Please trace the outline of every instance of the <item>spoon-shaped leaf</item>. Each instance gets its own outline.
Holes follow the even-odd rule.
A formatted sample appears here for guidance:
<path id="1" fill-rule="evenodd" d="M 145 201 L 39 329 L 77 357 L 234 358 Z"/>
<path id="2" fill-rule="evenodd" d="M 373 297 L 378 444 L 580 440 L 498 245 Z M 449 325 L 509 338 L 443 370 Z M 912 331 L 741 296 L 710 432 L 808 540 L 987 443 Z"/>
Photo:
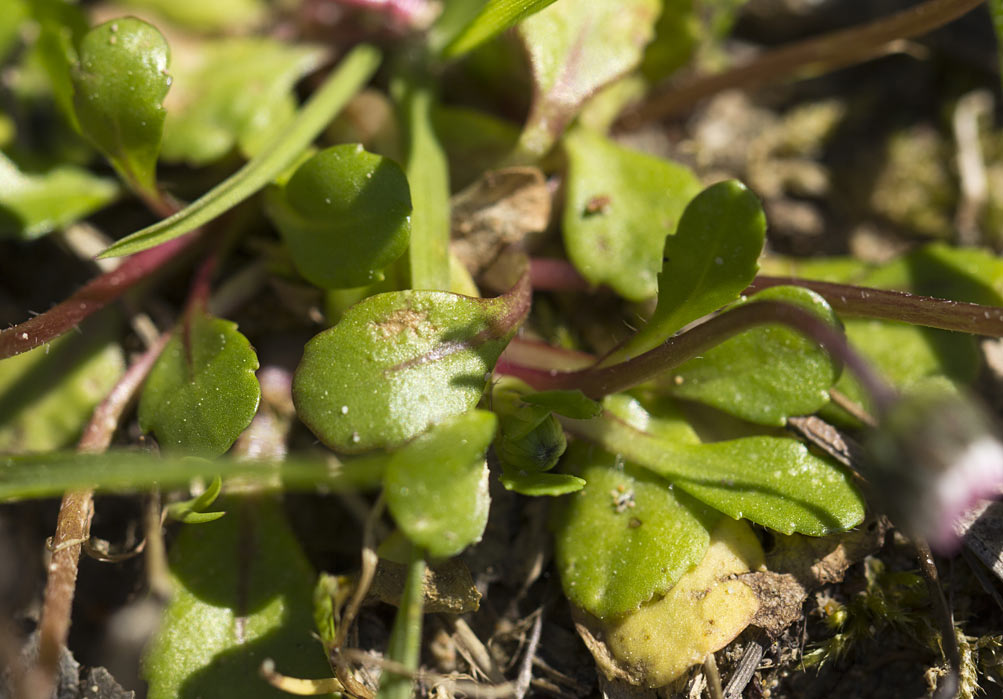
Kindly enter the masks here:
<path id="1" fill-rule="evenodd" d="M 384 278 L 382 271 L 405 251 L 409 241 L 411 204 L 410 192 L 404 172 L 395 162 L 382 156 L 366 152 L 360 144 L 346 144 L 325 149 L 302 164 L 284 186 L 269 191 L 268 212 L 282 234 L 297 269 L 306 279 L 323 288 L 350 288 L 371 284 Z"/>
<path id="2" fill-rule="evenodd" d="M 614 404 L 607 402 L 604 417 L 588 421 L 562 420 L 570 431 L 601 444 L 606 449 L 653 471 L 700 500 L 734 518 L 744 518 L 786 534 L 795 532 L 816 536 L 849 529 L 864 519 L 864 503 L 847 473 L 834 464 L 809 452 L 804 445 L 791 438 L 760 436 L 703 444 L 696 443 L 697 437 L 680 417 L 655 418 L 636 406 L 625 420 L 613 414 Z M 658 436 L 668 430 L 682 438 L 668 440 Z"/>
<path id="3" fill-rule="evenodd" d="M 597 448 L 579 442 L 572 445 L 563 462 L 572 472 L 586 480 L 585 488 L 561 501 L 552 523 L 555 534 L 555 557 L 566 595 L 574 604 L 601 619 L 617 617 L 637 609 L 640 605 L 668 591 L 683 574 L 703 558 L 709 541 L 709 530 L 719 516 L 684 494 L 674 491 L 668 483 L 648 471 L 629 464 Z"/>
<path id="4" fill-rule="evenodd" d="M 766 220 L 759 200 L 739 181 L 731 180 L 713 185 L 702 192 L 691 201 L 682 214 L 676 234 L 665 239 L 663 267 L 658 279 L 658 302 L 652 317 L 630 341 L 606 360 L 607 364 L 635 356 L 655 347 L 688 323 L 734 301 L 752 280 L 758 268 L 757 263 L 765 238 Z"/>
<path id="5" fill-rule="evenodd" d="M 299 417 L 327 445 L 344 453 L 399 446 L 438 422 L 473 408 L 480 398 L 495 362 L 528 312 L 531 292 L 526 274 L 509 293 L 493 299 L 477 299 L 444 292 L 410 290 L 373 295 L 347 310 L 339 323 L 308 342 L 293 381 L 293 395 Z"/>
<path id="6" fill-rule="evenodd" d="M 784 426 L 787 417 L 814 413 L 829 401 L 828 390 L 839 376 L 839 370 L 827 353 L 812 340 L 786 326 L 762 326 L 740 334 L 694 358 L 666 376 L 659 382 L 676 396 L 702 402 L 741 418 L 758 424 Z M 828 303 L 818 294 L 800 287 L 773 287 L 757 294 L 749 303 L 765 300 L 782 301 L 798 305 L 817 314 L 834 327 L 839 327 L 839 322 Z"/>
<path id="7" fill-rule="evenodd" d="M 258 407 L 260 388 L 255 373 L 258 367 L 256 354 L 246 338 L 238 332 L 234 323 L 211 316 L 200 309 L 192 308 L 168 344 L 147 379 L 139 405 L 139 421 L 142 428 L 155 434 L 162 447 L 207 456 L 219 455 L 226 451 L 250 423 Z"/>
<path id="8" fill-rule="evenodd" d="M 433 557 L 449 557 L 457 554 L 480 539 L 487 521 L 490 502 L 488 490 L 488 470 L 485 457 L 497 427 L 497 420 L 492 412 L 473 410 L 440 423 L 391 455 L 384 477 L 384 488 L 388 508 L 400 528 L 414 544 L 424 549 Z"/>
<path id="9" fill-rule="evenodd" d="M 137 18 L 123 17 L 97 26 L 84 36 L 79 51 L 79 64 L 72 74 L 74 89 L 74 107 L 81 130 L 109 159 L 125 180 L 137 189 L 150 193 L 156 192 L 155 171 L 166 113 L 162 104 L 171 83 L 168 73 L 169 47 L 162 34 L 153 26 Z"/>
<path id="10" fill-rule="evenodd" d="M 654 25 L 662 7 L 658 0 L 592 0 L 588 2 L 560 2 L 552 5 L 519 24 L 519 33 L 527 49 L 535 83 L 535 98 L 517 150 L 526 158 L 533 161 L 545 154 L 585 101 L 601 87 L 628 72 L 639 64 L 645 46 L 654 34 Z"/>
<path id="11" fill-rule="evenodd" d="M 360 45 L 351 51 L 300 111 L 287 129 L 238 171 L 191 204 L 175 214 L 118 241 L 102 253 L 101 258 L 134 254 L 185 234 L 210 221 L 251 196 L 274 179 L 294 162 L 341 108 L 370 77 L 380 62 L 380 53 L 370 46 Z"/>
<path id="12" fill-rule="evenodd" d="M 658 274 L 662 267 L 662 253 L 668 236 L 672 235 L 687 204 L 699 191 L 699 181 L 686 167 L 623 147 L 586 129 L 574 129 L 565 140 L 568 161 L 567 192 L 563 220 L 564 241 L 569 258 L 581 274 L 593 284 L 607 284 L 624 297 L 633 300 L 649 299 L 658 289 Z"/>
<path id="13" fill-rule="evenodd" d="M 220 505 L 228 514 L 215 522 L 184 526 L 170 550 L 170 569 L 173 594 L 156 637 L 146 655 L 143 665 L 151 699 L 162 699 L 186 696 L 243 697 L 287 697 L 268 685 L 258 672 L 263 659 L 271 657 L 282 670 L 298 676 L 321 676 L 329 672 L 321 644 L 312 637 L 312 594 L 314 575 L 278 503 L 269 499 L 228 498 Z"/>

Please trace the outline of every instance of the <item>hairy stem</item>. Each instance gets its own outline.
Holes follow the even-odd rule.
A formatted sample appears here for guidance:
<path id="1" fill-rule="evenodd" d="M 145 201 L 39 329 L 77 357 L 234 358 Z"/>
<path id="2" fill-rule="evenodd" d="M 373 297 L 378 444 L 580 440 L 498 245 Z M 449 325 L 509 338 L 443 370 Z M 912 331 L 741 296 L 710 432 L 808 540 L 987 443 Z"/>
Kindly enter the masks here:
<path id="1" fill-rule="evenodd" d="M 111 271 L 98 276 L 65 300 L 49 310 L 22 323 L 0 331 L 0 360 L 25 352 L 52 340 L 70 330 L 89 316 L 116 300 L 129 290 L 174 259 L 198 239 L 197 233 L 192 233 L 133 256 Z"/>
<path id="2" fill-rule="evenodd" d="M 715 75 L 700 77 L 656 95 L 622 117 L 619 126 L 627 129 L 672 115 L 693 106 L 696 102 L 726 89 L 737 88 L 749 90 L 779 79 L 801 73 L 818 74 L 871 59 L 884 53 L 889 42 L 915 37 L 929 32 L 958 18 L 981 4 L 982 0 L 929 0 L 923 3 L 873 22 L 834 32 L 765 52 L 748 63 Z"/>
<path id="3" fill-rule="evenodd" d="M 752 293 L 771 286 L 794 285 L 805 287 L 819 293 L 839 314 L 905 322 L 916 325 L 988 336 L 1003 337 L 1003 308 L 955 301 L 898 291 L 855 286 L 835 283 L 783 277 L 758 276 L 747 289 L 746 293 Z"/>

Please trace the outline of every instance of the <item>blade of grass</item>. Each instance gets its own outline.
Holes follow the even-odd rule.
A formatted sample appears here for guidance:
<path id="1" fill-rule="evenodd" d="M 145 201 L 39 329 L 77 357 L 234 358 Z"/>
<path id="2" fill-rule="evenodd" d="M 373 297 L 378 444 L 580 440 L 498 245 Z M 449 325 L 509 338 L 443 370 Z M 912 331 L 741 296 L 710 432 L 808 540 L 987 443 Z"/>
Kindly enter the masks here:
<path id="1" fill-rule="evenodd" d="M 387 655 L 388 659 L 400 664 L 409 670 L 417 670 L 420 660 L 424 578 L 426 565 L 423 552 L 419 547 L 412 546 L 404 588 L 399 608 L 391 634 Z M 394 674 L 385 668 L 381 681 L 377 699 L 410 699 L 412 692 L 412 677 Z"/>
<path id="2" fill-rule="evenodd" d="M 345 57 L 339 66 L 313 95 L 290 126 L 269 146 L 229 178 L 177 213 L 118 241 L 101 254 L 100 258 L 121 256 L 137 253 L 184 234 L 208 222 L 260 190 L 291 164 L 361 87 L 366 84 L 377 68 L 381 58 L 378 50 L 368 45 L 360 45 Z"/>

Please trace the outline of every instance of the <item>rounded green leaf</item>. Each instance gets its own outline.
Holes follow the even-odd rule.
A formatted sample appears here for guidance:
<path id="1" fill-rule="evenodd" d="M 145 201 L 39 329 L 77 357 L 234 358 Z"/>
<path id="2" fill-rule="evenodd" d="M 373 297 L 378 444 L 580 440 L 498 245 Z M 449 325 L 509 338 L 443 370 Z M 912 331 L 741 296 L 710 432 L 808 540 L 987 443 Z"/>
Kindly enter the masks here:
<path id="1" fill-rule="evenodd" d="M 586 481 L 579 477 L 561 473 L 539 472 L 532 472 L 528 473 L 509 469 L 505 469 L 499 479 L 503 486 L 508 490 L 529 496 L 558 496 L 580 491 L 585 485 Z"/>
<path id="2" fill-rule="evenodd" d="M 812 414 L 829 401 L 828 390 L 839 376 L 839 368 L 824 350 L 811 339 L 787 326 L 767 325 L 746 331 L 688 361 L 665 377 L 661 384 L 676 396 L 705 403 L 738 417 L 758 424 L 783 426 L 789 416 Z M 834 327 L 840 328 L 839 321 L 829 305 L 820 295 L 801 287 L 774 287 L 756 294 L 749 303 L 767 300 L 780 301 L 797 305 L 817 315 Z"/>
<path id="3" fill-rule="evenodd" d="M 709 543 L 709 529 L 715 523 L 716 515 L 650 472 L 622 462 L 619 458 L 579 441 L 570 448 L 564 462 L 574 473 L 587 481 L 583 490 L 562 500 L 553 520 L 555 536 L 555 557 L 566 595 L 574 604 L 602 620 L 621 616 L 669 590 L 683 574 L 702 559 Z"/>
<path id="4" fill-rule="evenodd" d="M 222 504 L 228 514 L 214 522 L 183 526 L 170 551 L 170 576 L 173 592 L 157 633 L 144 657 L 143 670 L 151 699 L 196 697 L 280 699 L 289 696 L 269 685 L 258 673 L 263 659 L 272 658 L 281 670 L 296 676 L 317 677 L 329 672 L 322 645 L 312 636 L 312 590 L 315 576 L 278 502 L 268 498 L 227 498 Z"/>
<path id="5" fill-rule="evenodd" d="M 493 413 L 474 409 L 440 424 L 391 455 L 384 477 L 384 488 L 388 508 L 398 525 L 412 542 L 433 557 L 452 557 L 480 539 L 487 522 L 490 500 L 488 489 L 489 474 L 485 456 L 497 426 L 497 420 Z"/>
<path id="6" fill-rule="evenodd" d="M 85 35 L 79 49 L 79 63 L 72 75 L 74 90 L 74 108 L 82 131 L 109 159 L 127 181 L 144 190 L 155 190 L 155 170 L 166 112 L 161 105 L 172 81 L 168 73 L 169 47 L 162 34 L 153 26 L 137 18 L 123 17 L 97 26 Z"/>
<path id="7" fill-rule="evenodd" d="M 142 429 L 153 432 L 164 450 L 177 450 L 204 456 L 216 456 L 228 450 L 256 413 L 260 396 L 260 387 L 255 374 L 259 364 L 256 355 L 247 339 L 238 331 L 233 323 L 193 309 L 187 316 L 165 348 L 145 384 L 139 406 L 139 421 Z"/>
<path id="8" fill-rule="evenodd" d="M 600 135 L 584 129 L 577 129 L 566 135 L 565 146 L 568 157 L 567 192 L 563 220 L 564 241 L 569 258 L 583 276 L 593 284 L 606 284 L 628 300 L 642 300 L 654 296 L 658 290 L 658 274 L 662 267 L 662 254 L 667 236 L 672 235 L 688 202 L 699 192 L 699 182 L 690 170 L 681 165 L 622 147 Z"/>
<path id="9" fill-rule="evenodd" d="M 306 279 L 323 288 L 349 288 L 370 284 L 383 278 L 382 271 L 407 249 L 410 233 L 411 196 L 406 177 L 402 169 L 392 160 L 365 151 L 360 144 L 346 144 L 329 148 L 315 155 L 300 166 L 284 187 L 270 192 L 268 209 L 270 216 L 282 234 L 297 269 Z"/>
<path id="10" fill-rule="evenodd" d="M 477 299 L 444 292 L 420 291 L 391 292 L 370 297 L 350 308 L 338 324 L 308 341 L 293 380 L 293 395 L 299 417 L 323 443 L 339 451 L 354 452 L 399 446 L 444 419 L 471 410 L 480 398 L 494 364 L 528 311 L 529 287 L 525 280 L 504 296 L 492 299 Z"/>

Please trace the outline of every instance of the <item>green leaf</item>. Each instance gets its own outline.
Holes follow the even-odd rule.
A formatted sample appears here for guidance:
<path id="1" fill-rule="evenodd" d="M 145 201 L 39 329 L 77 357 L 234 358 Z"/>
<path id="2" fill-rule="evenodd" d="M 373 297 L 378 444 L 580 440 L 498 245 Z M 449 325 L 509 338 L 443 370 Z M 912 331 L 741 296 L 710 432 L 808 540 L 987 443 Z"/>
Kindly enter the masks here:
<path id="1" fill-rule="evenodd" d="M 420 662 L 422 642 L 421 629 L 422 629 L 426 564 L 423 553 L 418 547 L 411 547 L 406 576 L 400 604 L 388 644 L 387 657 L 412 672 L 418 669 Z M 385 671 L 380 678 L 380 685 L 376 699 L 408 699 L 412 698 L 414 681 L 412 677 Z"/>
<path id="2" fill-rule="evenodd" d="M 266 3 L 261 0 L 214 0 L 210 3 L 203 0 L 126 0 L 126 6 L 152 10 L 173 22 L 201 32 L 233 32 L 252 27 L 260 22 L 266 10 Z"/>
<path id="3" fill-rule="evenodd" d="M 490 370 L 529 310 L 529 285 L 526 276 L 510 292 L 495 299 L 476 299 L 443 292 L 407 291 L 386 293 L 367 298 L 346 311 L 339 324 L 308 341 L 293 380 L 293 396 L 300 419 L 327 445 L 344 453 L 399 446 L 440 421 L 473 408 L 481 397 Z"/>
<path id="4" fill-rule="evenodd" d="M 873 367 L 877 372 L 898 389 L 905 390 L 931 377 L 942 376 L 961 384 L 969 384 L 975 379 L 982 361 L 976 339 L 968 335 L 899 323 L 868 319 L 848 318 L 845 322 L 846 335 L 851 344 Z M 834 387 L 869 410 L 873 409 L 871 398 L 850 372 L 845 372 Z M 832 404 L 821 413 L 825 419 L 842 424 L 858 425 L 857 421 Z"/>
<path id="5" fill-rule="evenodd" d="M 217 475 L 203 493 L 195 498 L 185 501 L 170 504 L 166 509 L 167 517 L 173 520 L 188 524 L 206 523 L 222 517 L 225 513 L 221 511 L 215 512 L 205 512 L 206 508 L 210 507 L 219 495 L 222 488 L 222 479 Z"/>
<path id="6" fill-rule="evenodd" d="M 512 149 L 518 140 L 519 131 L 516 126 L 491 114 L 463 107 L 438 105 L 433 109 L 432 118 L 435 131 L 447 156 L 451 185 L 454 189 L 459 190 L 481 177 L 484 172 L 495 167 Z"/>
<path id="7" fill-rule="evenodd" d="M 568 158 L 567 190 L 563 219 L 564 242 L 570 260 L 587 280 L 594 284 L 606 284 L 629 300 L 641 300 L 654 296 L 658 288 L 657 276 L 662 266 L 662 253 L 668 236 L 674 234 L 686 204 L 699 192 L 699 182 L 689 169 L 671 162 L 622 147 L 599 135 L 584 129 L 577 129 L 568 134 L 564 142 Z"/>
<path id="8" fill-rule="evenodd" d="M 100 257 L 111 257 L 134 254 L 185 234 L 212 220 L 254 194 L 294 163 L 333 117 L 368 80 L 376 70 L 380 60 L 379 51 L 367 45 L 359 45 L 343 59 L 339 67 L 313 95 L 286 130 L 236 173 L 191 204 L 172 216 L 123 238 L 104 251 Z"/>
<path id="9" fill-rule="evenodd" d="M 489 0 L 479 13 L 446 47 L 443 52 L 445 57 L 454 58 L 465 54 L 496 35 L 513 26 L 521 20 L 541 10 L 556 0 Z"/>
<path id="10" fill-rule="evenodd" d="M 384 490 L 388 509 L 401 529 L 412 543 L 424 549 L 434 558 L 449 557 L 457 554 L 471 544 L 479 541 L 486 525 L 490 501 L 488 490 L 488 469 L 484 456 L 495 434 L 497 420 L 492 412 L 473 410 L 445 420 L 391 455 L 384 477 Z"/>
<path id="11" fill-rule="evenodd" d="M 495 443 L 495 451 L 506 470 L 515 473 L 529 473 L 547 471 L 554 467 L 565 450 L 567 443 L 563 429 L 548 407 L 530 404 L 523 399 L 533 391 L 527 384 L 515 378 L 503 376 L 496 381 L 491 394 L 491 408 L 499 419 L 499 428 Z"/>
<path id="12" fill-rule="evenodd" d="M 642 604 L 668 591 L 684 573 L 701 560 L 708 546 L 709 532 L 718 516 L 648 471 L 622 462 L 619 458 L 583 443 L 574 443 L 563 463 L 587 482 L 583 490 L 560 501 L 552 523 L 555 536 L 555 558 L 565 593 L 572 603 L 601 619 L 614 618 L 635 610 Z"/>
<path id="13" fill-rule="evenodd" d="M 231 514 L 212 523 L 183 527 L 170 550 L 170 570 L 174 593 L 163 617 L 161 626 L 144 660 L 143 673 L 149 684 L 149 699 L 206 696 L 221 697 L 288 697 L 265 682 L 258 671 L 263 660 L 270 657 L 281 671 L 295 676 L 320 677 L 331 674 L 321 644 L 312 637 L 312 595 L 314 574 L 277 502 L 268 498 L 230 498 L 223 504 Z"/>
<path id="14" fill-rule="evenodd" d="M 84 36 L 79 49 L 79 64 L 72 73 L 74 91 L 74 108 L 81 130 L 106 156 L 127 182 L 137 189 L 150 193 L 156 193 L 156 165 L 166 113 L 162 103 L 172 81 L 168 74 L 169 48 L 166 40 L 155 27 L 139 19 L 126 16 L 97 26 Z"/>
<path id="15" fill-rule="evenodd" d="M 588 419 L 599 416 L 602 412 L 602 404 L 589 398 L 582 391 L 577 390 L 552 390 L 529 393 L 523 396 L 522 400 L 527 403 L 544 407 L 559 414 L 577 419 Z"/>
<path id="16" fill-rule="evenodd" d="M 586 482 L 583 478 L 563 473 L 536 472 L 525 473 L 506 467 L 500 477 L 500 482 L 508 490 L 529 496 L 559 496 L 579 491 L 585 486 Z"/>
<path id="17" fill-rule="evenodd" d="M 406 171 L 414 207 L 411 224 L 411 241 L 408 251 L 408 267 L 411 289 L 448 290 L 450 282 L 449 266 L 450 216 L 450 189 L 448 164 L 444 150 L 438 140 L 432 121 L 434 101 L 432 89 L 425 84 L 407 84 L 401 83 L 396 91 L 402 93 L 399 99 L 407 130 L 407 143 Z"/>
<path id="18" fill-rule="evenodd" d="M 124 370 L 125 362 L 121 348 L 116 341 L 118 324 L 99 317 L 84 326 L 83 334 L 68 334 L 46 345 L 0 362 L 0 453 L 38 452 L 66 447 L 79 437 L 97 405 L 114 386 Z"/>
<path id="19" fill-rule="evenodd" d="M 87 18 L 79 6 L 60 0 L 34 0 L 28 4 L 33 18 L 38 24 L 38 37 L 34 47 L 34 51 L 47 76 L 53 97 L 67 121 L 77 132 L 80 128 L 73 104 L 74 88 L 71 76 L 72 71 L 77 62 L 77 47 L 89 29 Z"/>
<path id="20" fill-rule="evenodd" d="M 119 188 L 115 181 L 93 175 L 87 171 L 70 165 L 58 167 L 41 174 L 23 173 L 15 163 L 0 152 L 0 239 L 9 238 L 31 240 L 63 228 L 109 204 L 118 196 Z"/>
<path id="21" fill-rule="evenodd" d="M 840 369 L 815 341 L 786 326 L 769 325 L 748 330 L 703 353 L 664 377 L 659 383 L 678 397 L 702 402 L 756 424 L 784 426 L 788 417 L 812 414 L 829 401 L 828 390 L 840 375 Z M 821 296 L 804 288 L 777 286 L 755 294 L 750 303 L 768 300 L 792 303 L 812 312 L 836 329 L 840 329 L 840 322 L 829 305 Z"/>
<path id="22" fill-rule="evenodd" d="M 67 490 L 90 488 L 108 492 L 148 489 L 156 485 L 168 488 L 184 488 L 195 478 L 211 478 L 218 475 L 269 490 L 281 489 L 315 491 L 319 485 L 332 492 L 372 490 L 379 486 L 387 460 L 386 455 L 368 456 L 342 462 L 332 457 L 318 458 L 303 457 L 288 459 L 280 464 L 251 461 L 216 460 L 212 461 L 195 457 L 159 457 L 148 452 L 132 451 L 110 451 L 103 454 L 71 452 L 53 452 L 23 456 L 0 457 L 0 501 L 59 496 Z"/>
<path id="23" fill-rule="evenodd" d="M 296 106 L 292 90 L 295 82 L 302 76 L 316 69 L 325 57 L 326 51 L 320 46 L 287 44 L 267 37 L 240 37 L 207 41 L 192 53 L 188 62 L 177 58 L 173 67 L 175 80 L 165 104 L 168 110 L 162 152 L 162 159 L 176 161 L 183 160 L 195 167 L 211 163 L 225 156 L 237 145 L 244 156 L 251 157 L 287 126 Z"/>
<path id="24" fill-rule="evenodd" d="M 261 392 L 255 373 L 258 367 L 257 356 L 247 339 L 238 332 L 234 323 L 211 316 L 199 309 L 193 308 L 188 313 L 154 366 L 144 387 L 139 406 L 139 421 L 142 428 L 155 434 L 162 448 L 212 457 L 224 453 L 250 423 L 256 412 Z"/>
<path id="25" fill-rule="evenodd" d="M 559 2 L 521 22 L 519 32 L 528 53 L 535 85 L 533 104 L 520 140 L 519 151 L 527 160 L 536 160 L 547 152 L 586 100 L 602 87 L 639 65 L 644 47 L 654 35 L 654 25 L 661 8 L 659 0 L 593 0 L 589 2 Z"/>
<path id="26" fill-rule="evenodd" d="M 604 448 L 657 473 L 694 497 L 736 519 L 741 517 L 786 534 L 794 532 L 816 536 L 849 529 L 864 519 L 864 503 L 847 473 L 834 464 L 809 452 L 803 444 L 791 438 L 756 436 L 727 441 L 699 444 L 693 430 L 679 416 L 657 417 L 647 414 L 636 404 L 626 419 L 615 415 L 615 403 L 606 402 L 604 417 L 588 421 L 562 420 L 570 431 L 598 443 Z M 666 439 L 665 434 L 671 434 L 676 438 Z"/>
<path id="27" fill-rule="evenodd" d="M 649 84 L 659 83 L 688 62 L 697 48 L 703 31 L 692 0 L 662 0 L 662 9 L 655 27 L 656 36 L 648 45 L 639 69 Z M 716 2 L 711 6 L 700 6 L 700 13 L 704 14 L 714 10 L 724 3 Z"/>
<path id="28" fill-rule="evenodd" d="M 753 279 L 758 269 L 757 260 L 764 245 L 766 221 L 759 199 L 739 182 L 731 179 L 708 187 L 689 203 L 682 215 L 675 235 L 666 239 L 664 247 L 664 263 L 658 278 L 658 302 L 652 317 L 627 344 L 605 361 L 610 363 L 638 355 L 656 346 L 687 324 L 734 301 Z"/>
<path id="29" fill-rule="evenodd" d="M 0 61 L 3 61 L 18 43 L 22 22 L 30 16 L 25 0 L 4 0 L 3 11 L 0 15 Z"/>
<path id="30" fill-rule="evenodd" d="M 400 256 L 407 248 L 411 227 L 411 201 L 407 178 L 399 166 L 391 160 L 365 151 L 360 144 L 346 144 L 325 149 L 302 164 L 284 186 L 269 191 L 268 212 L 286 243 L 297 271 L 314 284 L 327 289 L 359 287 L 384 280 L 383 270 Z"/>

